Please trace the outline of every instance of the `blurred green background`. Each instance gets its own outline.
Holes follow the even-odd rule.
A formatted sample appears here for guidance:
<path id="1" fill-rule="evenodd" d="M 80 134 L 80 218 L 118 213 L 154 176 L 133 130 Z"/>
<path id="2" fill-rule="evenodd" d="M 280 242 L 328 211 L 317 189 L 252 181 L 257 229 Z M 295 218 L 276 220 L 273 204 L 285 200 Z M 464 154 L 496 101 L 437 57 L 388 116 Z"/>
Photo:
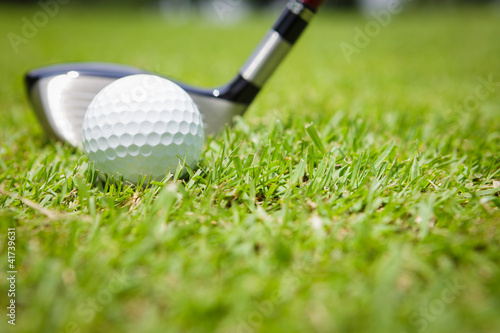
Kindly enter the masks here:
<path id="1" fill-rule="evenodd" d="M 147 6 L 156 4 L 160 2 L 181 3 L 189 3 L 193 4 L 200 3 L 217 3 L 215 2 L 233 4 L 246 2 L 254 5 L 261 6 L 278 5 L 286 2 L 286 0 L 276 0 L 272 1 L 266 0 L 159 0 L 79 0 L 70 0 L 72 4 L 89 5 L 102 5 L 125 6 Z M 406 0 L 407 2 L 411 2 L 417 5 L 425 5 L 432 4 L 439 5 L 462 4 L 482 4 L 497 1 L 495 0 L 412 0 Z M 338 6 L 353 7 L 362 6 L 368 4 L 382 4 L 392 1 L 390 0 L 327 0 L 324 5 L 331 6 Z M 4 0 L 1 2 L 20 4 L 35 4 L 39 2 L 39 0 Z"/>

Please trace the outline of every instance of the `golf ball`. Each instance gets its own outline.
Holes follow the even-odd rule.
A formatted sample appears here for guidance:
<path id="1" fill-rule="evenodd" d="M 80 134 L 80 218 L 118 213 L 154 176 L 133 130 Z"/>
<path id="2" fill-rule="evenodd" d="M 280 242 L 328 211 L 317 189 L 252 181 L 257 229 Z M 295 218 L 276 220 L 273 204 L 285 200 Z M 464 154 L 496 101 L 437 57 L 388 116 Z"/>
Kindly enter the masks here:
<path id="1" fill-rule="evenodd" d="M 199 160 L 204 142 L 204 129 L 201 115 L 196 105 L 188 94 L 173 82 L 153 75 L 142 74 L 125 77 L 113 82 L 98 93 L 89 106 L 84 118 L 82 132 L 83 148 L 89 160 L 94 162 L 97 170 L 115 177 L 122 176 L 124 180 L 136 184 L 141 176 L 151 176 L 156 180 L 160 180 L 169 172 L 175 172 L 181 159 L 191 167 Z"/>

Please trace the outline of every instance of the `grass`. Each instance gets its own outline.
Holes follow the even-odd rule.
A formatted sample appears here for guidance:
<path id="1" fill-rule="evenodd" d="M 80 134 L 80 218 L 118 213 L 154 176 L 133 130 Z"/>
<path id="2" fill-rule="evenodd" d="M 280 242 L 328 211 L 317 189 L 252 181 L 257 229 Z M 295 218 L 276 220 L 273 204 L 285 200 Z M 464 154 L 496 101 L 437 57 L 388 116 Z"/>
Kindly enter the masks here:
<path id="1" fill-rule="evenodd" d="M 353 42 L 356 26 L 363 29 L 367 20 L 355 14 L 323 11 L 246 115 L 224 133 L 208 141 L 198 168 L 189 179 L 171 178 L 144 188 L 95 182 L 95 173 L 81 151 L 46 139 L 23 94 L 22 75 L 27 69 L 59 62 L 91 60 L 119 62 L 154 70 L 200 85 L 219 84 L 232 76 L 274 19 L 270 16 L 253 17 L 231 28 L 195 21 L 171 26 L 152 13 L 92 11 L 67 6 L 15 54 L 7 43 L 0 54 L 0 70 L 4 77 L 0 90 L 0 221 L 2 274 L 7 271 L 7 227 L 16 227 L 17 319 L 15 330 L 2 316 L 1 332 L 498 332 L 500 328 L 500 212 L 500 158 L 499 85 L 480 99 L 472 99 L 482 77 L 500 81 L 499 10 L 489 8 L 420 9 L 399 14 L 348 64 L 338 45 Z M 31 17 L 38 8 L 1 7 L 0 31 L 21 31 L 23 16 Z M 5 310 L 8 286 L 5 278 L 0 279 L 0 300 Z"/>

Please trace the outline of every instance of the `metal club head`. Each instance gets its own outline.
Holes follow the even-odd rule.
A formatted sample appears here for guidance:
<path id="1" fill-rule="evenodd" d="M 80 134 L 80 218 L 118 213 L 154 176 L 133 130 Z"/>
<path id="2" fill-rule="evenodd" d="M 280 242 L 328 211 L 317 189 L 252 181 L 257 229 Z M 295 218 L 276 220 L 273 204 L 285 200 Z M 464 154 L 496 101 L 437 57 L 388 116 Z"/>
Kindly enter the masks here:
<path id="1" fill-rule="evenodd" d="M 72 63 L 46 67 L 29 72 L 26 76 L 26 82 L 29 98 L 37 116 L 45 131 L 53 138 L 67 142 L 74 146 L 81 146 L 82 124 L 85 113 L 89 105 L 98 92 L 112 82 L 120 78 L 131 75 L 149 73 L 143 70 L 127 66 L 103 63 Z M 231 84 L 215 89 L 206 89 L 196 88 L 176 82 L 188 93 L 197 105 L 204 119 L 205 129 L 207 135 L 219 133 L 234 116 L 242 114 L 248 106 L 238 93 L 238 84 Z M 241 85 L 240 90 L 245 88 Z"/>

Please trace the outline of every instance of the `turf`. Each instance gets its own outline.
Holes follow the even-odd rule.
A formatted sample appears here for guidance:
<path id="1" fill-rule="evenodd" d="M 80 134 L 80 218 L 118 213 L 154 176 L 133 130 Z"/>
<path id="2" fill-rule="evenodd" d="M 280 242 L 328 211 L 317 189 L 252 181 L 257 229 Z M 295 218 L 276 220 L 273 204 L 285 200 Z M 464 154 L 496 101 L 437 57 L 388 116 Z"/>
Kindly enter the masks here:
<path id="1" fill-rule="evenodd" d="M 0 242 L 2 278 L 7 270 L 7 227 L 16 228 L 17 308 L 16 328 L 10 326 L 2 312 L 1 332 L 466 332 L 500 332 L 500 197 L 500 86 L 497 82 L 475 99 L 482 80 L 500 81 L 499 9 L 491 7 L 410 10 L 393 17 L 390 23 L 348 62 L 339 46 L 343 42 L 353 44 L 357 27 L 364 29 L 367 19 L 353 13 L 323 11 L 247 113 L 222 135 L 208 140 L 198 167 L 187 180 L 175 174 L 144 189 L 116 183 L 101 184 L 82 151 L 46 139 L 23 94 L 22 75 L 28 69 L 57 62 L 97 60 L 124 63 L 156 71 L 199 85 L 220 84 L 235 72 L 275 18 L 271 15 L 257 15 L 228 28 L 197 19 L 169 24 L 154 13 L 104 9 L 98 12 L 67 6 L 15 53 L 6 38 L 2 38 L 0 102 Z M 0 7 L 0 32 L 21 31 L 23 15 L 29 18 L 40 8 Z M 2 311 L 6 312 L 8 280 L 0 279 Z"/>

